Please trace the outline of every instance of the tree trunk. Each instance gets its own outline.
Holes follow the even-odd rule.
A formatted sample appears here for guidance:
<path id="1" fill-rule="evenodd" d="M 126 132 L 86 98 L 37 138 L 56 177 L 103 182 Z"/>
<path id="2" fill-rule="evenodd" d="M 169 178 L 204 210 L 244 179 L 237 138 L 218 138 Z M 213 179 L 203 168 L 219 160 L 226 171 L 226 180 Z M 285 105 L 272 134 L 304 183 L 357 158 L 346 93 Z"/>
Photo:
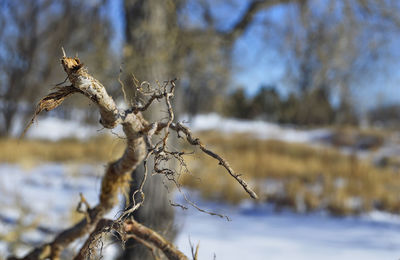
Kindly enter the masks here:
<path id="1" fill-rule="evenodd" d="M 169 29 L 171 24 L 175 18 L 174 1 L 144 0 L 125 0 L 126 38 L 126 44 L 124 50 L 124 61 L 125 71 L 132 73 L 141 81 L 147 81 L 156 86 L 155 80 L 161 82 L 172 79 L 170 68 L 170 57 L 174 50 L 174 37 Z M 135 220 L 160 232 L 167 232 L 163 234 L 170 240 L 174 240 L 175 232 L 173 228 L 174 220 L 174 212 L 168 201 L 169 194 L 163 182 L 163 176 L 151 176 L 151 172 L 149 172 L 149 177 L 144 187 L 144 192 L 146 195 L 145 201 L 142 207 L 134 213 Z M 151 252 L 142 245 L 133 241 L 129 241 L 123 254 L 120 259 L 153 259 Z M 164 117 L 161 111 L 165 110 L 160 103 L 155 102 L 153 109 L 147 115 L 150 121 L 155 119 Z M 134 179 L 130 189 L 130 195 L 138 188 L 144 172 L 143 167 L 139 167 L 133 175 L 140 179 Z M 149 169 L 153 168 L 149 160 Z"/>

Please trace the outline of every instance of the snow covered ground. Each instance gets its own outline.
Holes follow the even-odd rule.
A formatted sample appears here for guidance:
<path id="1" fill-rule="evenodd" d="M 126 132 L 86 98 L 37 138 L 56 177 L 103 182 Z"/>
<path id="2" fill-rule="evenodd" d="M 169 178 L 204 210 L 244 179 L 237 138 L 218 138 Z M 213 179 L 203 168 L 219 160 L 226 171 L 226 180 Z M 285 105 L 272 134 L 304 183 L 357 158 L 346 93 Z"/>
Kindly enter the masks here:
<path id="1" fill-rule="evenodd" d="M 400 219 L 392 215 L 376 212 L 362 217 L 342 218 L 329 217 L 321 213 L 306 215 L 300 215 L 289 212 L 277 213 L 267 208 L 261 208 L 249 205 L 233 209 L 219 204 L 218 209 L 231 217 L 232 221 L 228 222 L 226 220 L 202 214 L 193 210 L 186 214 L 182 231 L 179 235 L 177 241 L 179 248 L 190 255 L 189 237 L 193 244 L 200 243 L 199 259 L 213 259 L 214 253 L 217 259 L 255 259 L 259 260 L 270 259 L 313 259 L 317 260 L 322 259 L 374 259 L 378 260 L 385 259 L 400 259 Z"/>
<path id="2" fill-rule="evenodd" d="M 28 131 L 25 136 L 26 138 L 47 140 L 56 141 L 65 138 L 76 138 L 82 140 L 87 139 L 92 136 L 100 133 L 104 133 L 104 131 L 100 131 L 103 127 L 100 125 L 94 126 L 86 125 L 79 121 L 68 120 L 62 119 L 55 117 L 39 117 L 30 127 Z M 13 127 L 13 128 L 10 134 L 18 138 L 26 126 L 27 122 L 23 122 L 18 118 L 16 119 L 17 123 Z"/>
<path id="3" fill-rule="evenodd" d="M 213 113 L 211 114 L 199 115 L 191 119 L 183 116 L 182 121 L 186 123 L 194 131 L 216 130 L 225 133 L 250 133 L 254 136 L 261 139 L 271 139 L 289 142 L 308 143 L 319 141 L 331 135 L 331 130 L 322 128 L 309 130 L 301 130 L 286 126 L 282 126 L 278 124 L 266 122 L 259 120 L 243 120 L 224 118 L 217 114 Z"/>
<path id="4" fill-rule="evenodd" d="M 400 259 L 400 217 L 378 212 L 359 217 L 343 218 L 333 218 L 321 213 L 306 215 L 295 214 L 288 211 L 276 213 L 267 205 L 255 205 L 249 202 L 236 207 L 198 200 L 195 195 L 194 200 L 203 208 L 228 215 L 233 221 L 203 214 L 193 209 L 183 211 L 177 207 L 177 224 L 181 229 L 176 242 L 179 248 L 190 256 L 189 236 L 193 243 L 200 242 L 200 259 L 213 259 L 214 252 L 217 259 L 365 259 Z M 38 218 L 41 229 L 58 230 L 67 226 L 71 215 L 79 200 L 79 191 L 83 193 L 91 205 L 96 204 L 103 166 L 46 164 L 30 169 L 25 169 L 20 166 L 3 164 L 0 168 L 0 221 L 0 234 L 13 231 L 13 224 L 18 218 L 28 223 Z M 35 230 L 23 235 L 23 240 L 32 243 L 50 239 L 54 235 Z M 6 254 L 6 244 L 0 241 L 0 255 Z M 117 208 L 107 216 L 114 217 L 118 212 Z M 19 209 L 21 205 L 30 210 L 23 212 Z M 112 255 L 113 247 L 105 247 L 109 249 L 108 256 Z M 22 254 L 28 247 L 18 251 Z M 175 199 L 181 202 L 178 193 Z"/>
<path id="5" fill-rule="evenodd" d="M 325 138 L 331 135 L 330 129 L 323 129 L 301 130 L 286 126 L 281 126 L 278 124 L 258 121 L 243 120 L 224 118 L 216 114 L 207 114 L 205 115 L 199 115 L 190 119 L 186 115 L 180 119 L 194 131 L 215 130 L 227 133 L 250 133 L 259 138 L 264 139 L 272 139 L 290 142 L 302 142 L 300 143 L 316 142 Z M 109 133 L 109 130 L 103 129 L 100 125 L 94 126 L 85 125 L 76 121 L 64 120 L 53 117 L 40 117 L 30 128 L 26 136 L 30 138 L 46 139 L 55 141 L 64 138 L 71 138 L 86 139 L 93 135 L 100 134 Z M 13 131 L 13 135 L 18 136 L 23 129 L 24 124 L 18 124 Z M 121 129 L 116 129 L 115 132 L 120 133 Z"/>

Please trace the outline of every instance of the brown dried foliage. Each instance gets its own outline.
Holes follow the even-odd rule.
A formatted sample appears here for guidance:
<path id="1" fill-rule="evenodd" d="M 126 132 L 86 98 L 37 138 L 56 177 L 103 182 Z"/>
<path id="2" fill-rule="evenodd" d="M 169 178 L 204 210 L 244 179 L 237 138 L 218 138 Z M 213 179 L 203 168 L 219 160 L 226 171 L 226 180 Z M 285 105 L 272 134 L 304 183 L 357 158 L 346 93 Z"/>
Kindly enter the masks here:
<path id="1" fill-rule="evenodd" d="M 26 133 L 31 125 L 33 124 L 37 116 L 43 111 L 50 111 L 56 108 L 69 96 L 75 93 L 81 93 L 83 92 L 71 85 L 67 86 L 61 87 L 56 87 L 56 91 L 49 94 L 40 100 L 37 106 L 34 114 L 32 118 L 26 127 L 21 135 L 22 139 Z"/>

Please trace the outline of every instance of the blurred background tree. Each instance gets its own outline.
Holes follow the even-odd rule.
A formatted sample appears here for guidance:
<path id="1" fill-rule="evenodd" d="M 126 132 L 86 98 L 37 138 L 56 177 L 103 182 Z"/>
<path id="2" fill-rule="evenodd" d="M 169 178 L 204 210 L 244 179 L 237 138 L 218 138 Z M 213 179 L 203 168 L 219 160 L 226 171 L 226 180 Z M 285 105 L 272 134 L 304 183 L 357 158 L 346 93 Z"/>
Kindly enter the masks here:
<path id="1" fill-rule="evenodd" d="M 26 122 L 27 116 L 31 115 L 39 96 L 43 96 L 50 88 L 55 86 L 63 76 L 56 58 L 60 56 L 62 45 L 66 49 L 77 53 L 86 61 L 91 63 L 96 70 L 105 71 L 115 64 L 111 64 L 112 56 L 108 49 L 109 38 L 113 36 L 108 17 L 106 15 L 104 3 L 97 1 L 56 1 L 52 0 L 24 1 L 14 1 L 2 0 L 0 4 L 0 68 L 2 72 L 0 78 L 0 135 L 4 136 L 9 134 L 17 123 Z M 101 80 L 110 81 L 108 74 L 100 74 Z"/>
<path id="2" fill-rule="evenodd" d="M 124 63 L 126 70 L 134 73 L 135 77 L 141 80 L 153 81 L 157 80 L 161 81 L 178 77 L 181 82 L 181 90 L 177 94 L 178 103 L 182 104 L 181 111 L 191 115 L 207 111 L 212 111 L 216 98 L 224 92 L 228 85 L 231 51 L 235 41 L 251 22 L 251 17 L 254 13 L 253 7 L 244 13 L 237 23 L 228 31 L 221 31 L 216 27 L 211 10 L 211 2 L 205 1 L 194 1 L 124 0 L 125 20 L 125 44 L 123 54 Z M 168 195 L 161 176 L 155 176 L 145 185 L 145 193 L 152 196 L 147 196 L 145 204 L 135 214 L 136 219 L 157 230 L 170 230 L 169 238 L 173 236 L 174 231 L 167 228 L 173 224 L 173 212 L 168 202 Z M 126 250 L 123 259 L 139 259 L 152 258 L 151 252 L 142 245 L 140 249 L 136 247 L 132 250 Z M 151 118 L 162 117 L 163 109 L 159 106 L 155 106 Z M 200 21 L 193 23 L 192 8 L 199 9 Z M 136 190 L 139 183 L 134 183 L 131 188 L 131 193 Z M 135 96 L 135 91 L 132 87 L 129 91 L 131 96 Z M 143 172 L 143 168 L 138 170 Z"/>
<path id="3" fill-rule="evenodd" d="M 399 32 L 398 21 L 399 1 L 368 1 L 360 0 L 346 1 L 328 0 L 324 1 L 300 0 L 291 2 L 284 10 L 282 16 L 286 18 L 277 20 L 267 19 L 269 27 L 275 28 L 266 34 L 268 41 L 274 43 L 285 62 L 285 79 L 289 87 L 306 103 L 314 95 L 310 94 L 321 88 L 321 96 L 317 94 L 316 98 L 322 97 L 332 104 L 332 99 L 336 97 L 337 101 L 334 122 L 341 124 L 357 124 L 356 116 L 358 103 L 353 97 L 353 93 L 369 80 L 367 74 L 378 71 L 383 74 L 390 66 L 379 67 L 379 60 L 387 60 L 390 55 L 395 55 L 390 47 L 393 42 L 389 39 Z M 332 109 L 326 109 L 326 117 L 331 118 Z M 305 109 L 304 114 L 299 116 L 305 118 L 309 110 Z M 334 123 L 325 119 L 323 123 Z M 298 123 L 308 123 L 301 119 Z"/>
<path id="4" fill-rule="evenodd" d="M 7 135 L 13 127 L 16 112 L 22 117 L 32 111 L 32 101 L 57 82 L 60 71 L 55 62 L 48 58 L 58 54 L 61 45 L 77 53 L 91 64 L 92 70 L 97 70 L 101 80 L 110 86 L 117 96 L 119 88 L 115 81 L 119 65 L 123 62 L 122 68 L 128 76 L 131 72 L 140 80 L 162 80 L 179 77 L 181 90 L 177 94 L 177 103 L 181 110 L 191 115 L 222 108 L 218 103 L 231 87 L 235 87 L 234 76 L 238 61 L 232 60 L 242 35 L 251 33 L 255 27 L 261 28 L 259 38 L 265 36 L 265 47 L 280 54 L 279 66 L 284 68 L 284 77 L 275 86 L 286 88 L 301 99 L 316 89 L 324 89 L 329 101 L 336 109 L 335 122 L 355 124 L 358 111 L 353 98 L 355 89 L 368 81 L 368 72 L 377 70 L 386 71 L 388 67 L 377 61 L 389 59 L 392 55 L 393 35 L 399 31 L 397 13 L 400 9 L 398 1 L 358 0 L 345 1 L 331 0 L 320 1 L 310 0 L 239 1 L 227 0 L 214 1 L 206 0 L 128 1 L 66 1 L 60 2 L 52 0 L 24 1 L 14 1 L 2 0 L 1 4 L 0 33 L 2 40 L 0 44 L 1 88 L 0 92 L 1 106 L 1 135 Z M 115 20 L 120 20 L 124 31 L 121 40 L 127 44 L 115 43 Z M 111 6 L 122 4 L 123 16 L 110 12 Z M 257 118 L 275 118 L 258 112 Z M 134 94 L 134 88 L 128 88 L 127 93 Z M 113 49 L 113 44 L 124 48 Z M 269 68 L 255 68 L 260 71 Z"/>

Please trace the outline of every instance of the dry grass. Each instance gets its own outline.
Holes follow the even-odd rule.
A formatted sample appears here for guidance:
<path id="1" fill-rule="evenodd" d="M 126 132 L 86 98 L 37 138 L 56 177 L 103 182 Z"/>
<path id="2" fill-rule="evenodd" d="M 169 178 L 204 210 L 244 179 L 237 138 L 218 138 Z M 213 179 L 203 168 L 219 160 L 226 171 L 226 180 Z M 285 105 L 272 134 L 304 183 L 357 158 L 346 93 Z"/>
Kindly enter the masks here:
<path id="1" fill-rule="evenodd" d="M 76 139 L 66 139 L 56 142 L 41 140 L 13 139 L 0 139 L 0 162 L 15 163 L 37 163 L 49 161 L 56 162 L 67 162 L 71 161 L 76 162 L 90 163 L 105 162 L 116 159 L 123 153 L 123 139 L 115 139 L 108 136 L 101 136 L 83 142 Z"/>
<path id="2" fill-rule="evenodd" d="M 244 174 L 244 179 L 249 181 L 262 200 L 275 203 L 278 209 L 285 207 L 289 207 L 301 212 L 323 209 L 327 209 L 332 213 L 338 215 L 355 214 L 373 209 L 378 209 L 397 213 L 400 209 L 400 183 L 399 172 L 388 167 L 378 168 L 365 161 L 358 160 L 355 156 L 345 156 L 334 149 L 316 148 L 301 144 L 291 144 L 278 141 L 264 140 L 256 140 L 245 134 L 223 135 L 213 132 L 199 134 L 203 142 L 210 148 L 223 155 L 237 172 Z M 70 139 L 57 142 L 30 140 L 0 139 L 0 161 L 14 163 L 36 163 L 42 161 L 98 163 L 105 162 L 118 158 L 123 151 L 124 140 L 103 136 L 83 142 L 78 140 Z M 182 174 L 179 181 L 187 187 L 199 190 L 204 198 L 228 201 L 232 203 L 238 203 L 249 197 L 225 171 L 221 166 L 216 168 L 217 162 L 201 153 L 185 156 L 191 174 Z M 189 145 L 187 151 L 194 150 Z"/>
<path id="3" fill-rule="evenodd" d="M 334 149 L 316 148 L 301 144 L 292 144 L 276 141 L 256 140 L 244 134 L 240 135 L 223 136 L 217 133 L 208 132 L 200 135 L 204 143 L 212 144 L 212 148 L 217 152 L 222 153 L 237 171 L 244 174 L 244 178 L 250 181 L 261 196 L 261 200 L 277 203 L 278 208 L 287 206 L 299 211 L 308 211 L 320 209 L 326 209 L 337 215 L 355 214 L 373 209 L 379 209 L 397 213 L 400 209 L 399 193 L 400 189 L 400 180 L 397 172 L 388 168 L 378 168 L 365 161 L 361 161 L 354 156 L 345 156 Z M 186 186 L 200 190 L 205 198 L 225 200 L 235 203 L 247 198 L 245 193 L 238 188 L 234 181 L 229 178 L 221 167 L 215 171 L 216 162 L 201 155 L 187 157 L 189 166 L 192 170 L 194 176 L 183 175 L 181 182 Z"/>
<path id="4" fill-rule="evenodd" d="M 356 147 L 362 149 L 376 149 L 380 147 L 388 136 L 393 134 L 393 131 L 386 129 L 372 128 L 362 129 L 357 127 L 345 126 L 338 127 L 332 127 L 332 131 L 333 135 L 331 140 L 331 144 L 335 146 L 341 147 L 345 146 L 350 147 Z"/>

